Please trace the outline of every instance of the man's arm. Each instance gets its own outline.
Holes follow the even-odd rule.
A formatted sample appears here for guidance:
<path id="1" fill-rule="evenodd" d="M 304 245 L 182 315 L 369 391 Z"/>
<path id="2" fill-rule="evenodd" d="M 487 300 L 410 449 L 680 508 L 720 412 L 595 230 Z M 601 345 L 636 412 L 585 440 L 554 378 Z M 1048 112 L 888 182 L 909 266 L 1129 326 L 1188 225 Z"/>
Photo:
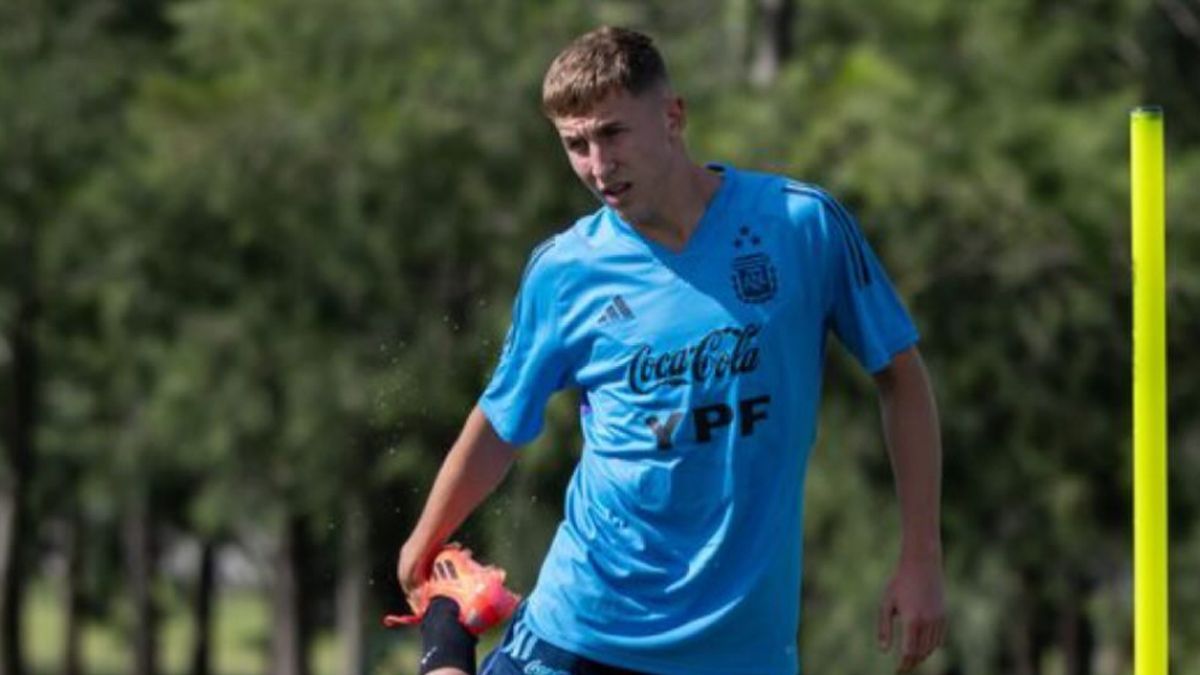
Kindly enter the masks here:
<path id="1" fill-rule="evenodd" d="M 447 539 L 502 480 L 515 458 L 515 447 L 499 437 L 481 410 L 476 406 L 469 415 L 458 438 L 444 460 L 416 526 L 400 551 L 397 572 L 400 584 L 406 594 L 410 594 L 427 576 L 432 559 Z"/>
<path id="2" fill-rule="evenodd" d="M 897 355 L 887 367 L 874 376 L 880 396 L 884 433 L 891 460 L 900 507 L 902 534 L 900 559 L 884 594 L 879 613 L 878 638 L 881 649 L 890 649 L 893 638 L 893 619 L 898 616 L 903 627 L 901 659 L 897 672 L 909 672 L 943 642 L 946 625 L 944 599 L 940 527 L 941 445 L 937 411 L 928 376 L 916 347 Z"/>

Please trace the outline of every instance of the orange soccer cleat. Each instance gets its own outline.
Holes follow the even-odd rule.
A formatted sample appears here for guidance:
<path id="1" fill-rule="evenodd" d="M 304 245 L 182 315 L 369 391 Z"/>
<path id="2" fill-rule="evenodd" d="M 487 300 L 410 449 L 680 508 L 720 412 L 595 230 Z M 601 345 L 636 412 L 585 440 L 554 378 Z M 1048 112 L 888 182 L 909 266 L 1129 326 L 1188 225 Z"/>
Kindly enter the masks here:
<path id="1" fill-rule="evenodd" d="M 414 615 L 386 615 L 382 621 L 387 628 L 420 623 L 433 599 L 438 596 L 444 596 L 457 602 L 459 606 L 459 621 L 468 631 L 477 636 L 507 619 L 514 611 L 521 598 L 504 587 L 505 571 L 492 565 L 482 566 L 474 560 L 470 551 L 455 543 L 447 544 L 433 560 L 431 575 L 408 598 Z"/>

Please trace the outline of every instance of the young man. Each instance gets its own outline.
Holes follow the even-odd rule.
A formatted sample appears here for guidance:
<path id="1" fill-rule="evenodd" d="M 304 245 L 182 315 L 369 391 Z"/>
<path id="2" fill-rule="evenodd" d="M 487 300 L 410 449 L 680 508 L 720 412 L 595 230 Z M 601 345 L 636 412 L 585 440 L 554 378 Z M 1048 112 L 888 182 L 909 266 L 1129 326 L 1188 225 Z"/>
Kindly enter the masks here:
<path id="1" fill-rule="evenodd" d="M 493 378 L 444 462 L 418 523 L 401 550 L 397 573 L 406 592 L 419 588 L 444 541 L 503 478 L 520 446 L 540 434 L 546 400 L 564 386 L 580 389 L 583 453 L 567 490 L 564 516 L 535 587 L 482 672 L 491 674 L 653 673 L 659 675 L 785 675 L 797 673 L 803 486 L 816 422 L 827 335 L 834 333 L 876 381 L 901 509 L 901 554 L 880 606 L 877 638 L 884 649 L 892 644 L 894 618 L 902 625 L 900 671 L 909 671 L 941 644 L 945 627 L 939 525 L 941 441 L 929 382 L 915 345 L 918 334 L 874 254 L 845 209 L 819 189 L 780 177 L 691 162 L 683 138 L 687 111 L 650 39 L 632 31 L 605 27 L 578 38 L 555 59 L 544 80 L 543 103 L 577 176 L 604 205 L 534 250 L 520 286 L 509 333 Z M 473 672 L 473 641 L 457 635 L 453 601 L 426 616 L 427 660 L 422 671 L 446 675 Z"/>

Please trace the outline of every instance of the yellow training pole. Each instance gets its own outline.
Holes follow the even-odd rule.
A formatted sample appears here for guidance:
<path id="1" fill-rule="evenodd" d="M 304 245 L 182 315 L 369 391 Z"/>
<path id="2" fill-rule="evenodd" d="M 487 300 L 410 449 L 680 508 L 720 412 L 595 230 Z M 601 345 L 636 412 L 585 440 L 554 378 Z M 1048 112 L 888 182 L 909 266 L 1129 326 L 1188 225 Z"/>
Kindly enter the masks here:
<path id="1" fill-rule="evenodd" d="M 1160 107 L 1139 107 L 1131 112 L 1132 259 L 1133 263 L 1134 495 L 1134 584 L 1135 675 L 1167 675 L 1168 667 L 1167 448 L 1165 259 L 1163 114 Z"/>

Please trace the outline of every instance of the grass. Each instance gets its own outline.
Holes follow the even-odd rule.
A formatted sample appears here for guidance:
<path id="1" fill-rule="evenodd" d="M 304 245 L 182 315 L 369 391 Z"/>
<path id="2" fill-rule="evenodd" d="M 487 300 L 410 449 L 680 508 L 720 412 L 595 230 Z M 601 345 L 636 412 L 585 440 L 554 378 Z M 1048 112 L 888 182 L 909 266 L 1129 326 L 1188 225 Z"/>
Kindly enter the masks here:
<path id="1" fill-rule="evenodd" d="M 235 589 L 220 593 L 215 604 L 212 663 L 214 675 L 259 675 L 266 671 L 269 649 L 269 606 L 265 594 L 251 589 Z M 24 631 L 25 653 L 30 671 L 36 675 L 48 675 L 61 673 L 63 650 L 63 621 L 59 591 L 46 579 L 38 579 L 26 594 Z M 132 608 L 125 602 L 118 602 L 106 621 L 87 620 L 82 627 L 83 671 L 89 675 L 126 675 L 132 671 Z M 167 589 L 157 595 L 162 611 L 159 638 L 161 675 L 187 675 L 193 635 L 186 599 L 181 594 Z M 415 631 L 384 631 L 373 617 L 367 617 L 367 672 L 373 675 L 389 675 L 400 672 L 410 672 L 419 657 Z M 321 630 L 314 638 L 310 654 L 311 672 L 315 675 L 337 675 L 339 648 L 333 630 Z"/>

